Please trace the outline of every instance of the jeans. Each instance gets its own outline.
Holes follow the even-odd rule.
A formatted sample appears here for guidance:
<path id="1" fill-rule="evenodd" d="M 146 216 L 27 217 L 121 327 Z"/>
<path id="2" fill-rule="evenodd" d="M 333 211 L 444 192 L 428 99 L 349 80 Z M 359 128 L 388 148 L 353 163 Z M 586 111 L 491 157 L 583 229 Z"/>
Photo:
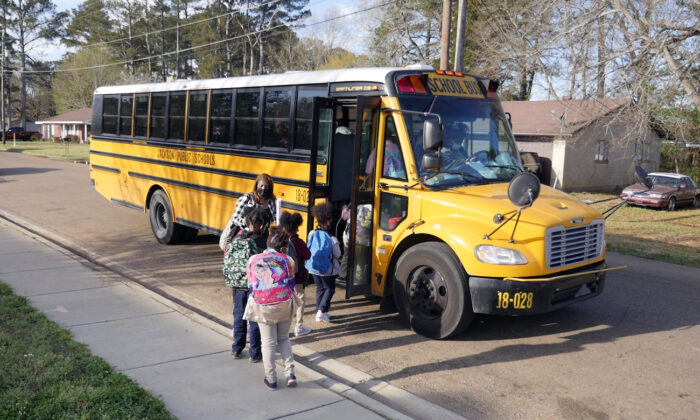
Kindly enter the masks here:
<path id="1" fill-rule="evenodd" d="M 294 373 L 294 360 L 289 337 L 289 332 L 291 324 L 291 318 L 290 320 L 273 324 L 259 324 L 262 343 L 263 365 L 268 382 L 272 383 L 276 383 L 277 379 L 275 360 L 275 351 L 277 346 L 279 346 L 279 350 L 282 357 L 285 375 L 287 378 Z"/>
<path id="2" fill-rule="evenodd" d="M 246 345 L 246 340 L 248 321 L 244 320 L 243 316 L 249 295 L 248 290 L 233 289 L 234 317 L 234 322 L 233 326 L 234 336 L 232 347 L 232 351 L 237 353 L 242 351 Z M 250 322 L 250 333 L 251 339 L 249 351 L 250 358 L 257 358 L 261 353 L 261 339 L 259 327 L 256 322 Z"/>
<path id="3" fill-rule="evenodd" d="M 312 274 L 316 288 L 316 310 L 325 313 L 329 312 L 332 298 L 335 292 L 336 280 L 336 276 L 321 276 Z"/>
<path id="4" fill-rule="evenodd" d="M 295 284 L 294 293 L 298 299 L 299 303 L 296 309 L 296 323 L 295 325 L 297 329 L 303 326 L 303 318 L 305 307 L 305 290 L 303 284 Z"/>

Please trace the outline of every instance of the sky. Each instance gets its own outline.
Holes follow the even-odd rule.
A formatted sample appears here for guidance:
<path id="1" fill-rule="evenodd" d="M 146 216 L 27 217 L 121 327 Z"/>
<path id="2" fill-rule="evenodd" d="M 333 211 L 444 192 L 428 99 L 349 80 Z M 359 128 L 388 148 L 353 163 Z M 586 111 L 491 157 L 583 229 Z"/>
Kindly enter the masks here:
<path id="1" fill-rule="evenodd" d="M 337 16 L 349 13 L 353 11 L 366 6 L 367 2 L 362 3 L 361 0 L 310 0 L 308 6 L 312 13 L 312 15 L 306 23 L 311 24 L 328 18 L 330 15 Z M 41 46 L 37 46 L 36 51 L 38 55 L 47 60 L 59 60 L 66 51 L 65 47 L 61 45 L 59 41 L 55 41 Z M 357 53 L 365 52 L 363 47 L 362 36 L 358 36 L 356 32 L 352 35 L 348 35 L 337 41 L 339 46 Z M 85 0 L 54 0 L 58 11 L 69 11 L 79 6 Z M 298 36 L 305 37 L 319 35 L 325 31 L 324 25 L 319 24 L 303 29 L 298 32 Z M 346 27 L 353 26 L 357 28 L 357 24 L 361 19 L 356 16 L 349 16 L 335 21 Z M 360 32 L 365 33 L 364 29 L 360 28 Z"/>

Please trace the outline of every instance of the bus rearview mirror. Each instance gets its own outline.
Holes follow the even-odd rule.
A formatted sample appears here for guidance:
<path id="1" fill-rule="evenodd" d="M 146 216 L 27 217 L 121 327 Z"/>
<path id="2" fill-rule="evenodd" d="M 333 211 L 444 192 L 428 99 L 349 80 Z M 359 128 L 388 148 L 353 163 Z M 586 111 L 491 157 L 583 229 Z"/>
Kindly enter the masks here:
<path id="1" fill-rule="evenodd" d="M 437 152 L 441 148 L 443 144 L 444 132 L 440 124 L 437 120 L 433 119 L 425 119 L 423 126 L 423 149 L 428 152 Z"/>
<path id="2" fill-rule="evenodd" d="M 423 155 L 422 160 L 422 166 L 424 171 L 437 171 L 441 169 L 442 165 L 442 161 L 437 152 L 430 152 Z"/>

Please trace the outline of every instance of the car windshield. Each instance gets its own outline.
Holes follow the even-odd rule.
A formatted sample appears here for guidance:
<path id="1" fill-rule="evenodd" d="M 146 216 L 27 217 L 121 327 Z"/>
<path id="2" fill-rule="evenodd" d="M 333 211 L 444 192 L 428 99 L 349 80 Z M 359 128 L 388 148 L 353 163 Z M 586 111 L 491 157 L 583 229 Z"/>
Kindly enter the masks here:
<path id="1" fill-rule="evenodd" d="M 480 184 L 502 182 L 508 182 L 515 175 L 523 171 L 517 148 L 508 122 L 496 101 L 480 100 L 443 96 L 403 97 L 399 99 L 402 109 L 440 114 L 445 131 L 444 142 L 440 152 L 442 167 L 437 175 L 427 180 L 425 184 L 432 188 L 447 188 L 469 184 Z M 424 152 L 422 145 L 423 123 L 426 117 L 403 113 L 411 141 L 414 158 L 421 177 L 435 174 L 423 169 L 421 163 Z"/>
<path id="2" fill-rule="evenodd" d="M 651 176 L 650 176 L 652 184 L 655 186 L 658 185 L 672 187 L 677 188 L 678 186 L 678 179 L 670 177 L 654 175 L 653 175 Z"/>

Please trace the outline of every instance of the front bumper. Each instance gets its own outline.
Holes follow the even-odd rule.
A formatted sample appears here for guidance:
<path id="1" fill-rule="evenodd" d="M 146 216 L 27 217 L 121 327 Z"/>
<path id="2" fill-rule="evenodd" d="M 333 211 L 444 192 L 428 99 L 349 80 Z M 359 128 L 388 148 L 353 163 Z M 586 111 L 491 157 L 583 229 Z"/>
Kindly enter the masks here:
<path id="1" fill-rule="evenodd" d="M 606 272 L 626 267 L 607 268 L 606 263 L 602 262 L 597 264 L 566 272 L 547 278 L 526 278 L 528 279 L 470 277 L 469 282 L 473 311 L 476 313 L 506 315 L 522 315 L 548 312 L 599 295 L 604 289 Z"/>
<path id="2" fill-rule="evenodd" d="M 669 199 L 667 198 L 657 198 L 635 197 L 627 199 L 626 203 L 630 205 L 649 207 L 663 208 L 668 205 Z"/>

